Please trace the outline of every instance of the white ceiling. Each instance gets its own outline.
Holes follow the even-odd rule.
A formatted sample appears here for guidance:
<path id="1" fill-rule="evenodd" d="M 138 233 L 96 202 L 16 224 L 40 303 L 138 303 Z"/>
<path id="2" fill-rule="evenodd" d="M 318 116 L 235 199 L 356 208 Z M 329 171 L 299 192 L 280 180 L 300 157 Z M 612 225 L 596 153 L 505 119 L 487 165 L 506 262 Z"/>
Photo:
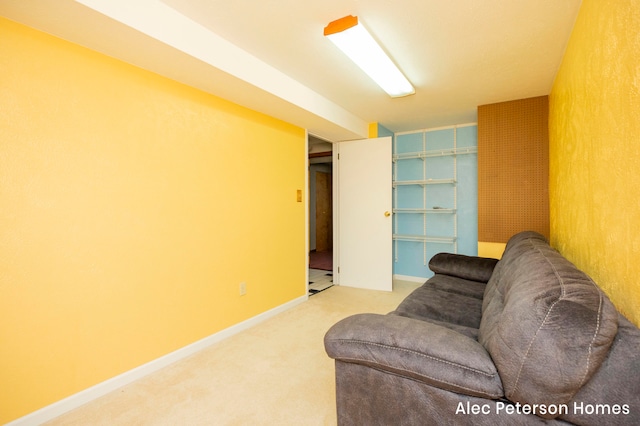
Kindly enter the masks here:
<path id="1" fill-rule="evenodd" d="M 395 132 L 429 128 L 476 121 L 476 107 L 480 105 L 549 94 L 582 0 L 198 0 L 0 0 L 0 15 L 193 86 L 308 129 L 310 133 L 327 140 L 336 141 L 365 137 L 368 123 L 377 122 Z M 358 16 L 415 86 L 417 94 L 402 98 L 390 98 L 323 36 L 323 28 L 331 21 L 350 14 Z"/>

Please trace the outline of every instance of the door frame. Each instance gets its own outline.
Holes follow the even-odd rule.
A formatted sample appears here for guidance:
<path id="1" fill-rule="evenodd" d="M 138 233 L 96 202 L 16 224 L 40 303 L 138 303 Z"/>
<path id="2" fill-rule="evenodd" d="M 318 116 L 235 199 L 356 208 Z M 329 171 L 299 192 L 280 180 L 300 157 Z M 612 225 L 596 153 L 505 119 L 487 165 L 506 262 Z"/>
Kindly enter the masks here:
<path id="1" fill-rule="evenodd" d="M 309 187 L 310 183 L 309 178 L 309 134 L 307 129 L 305 129 L 304 164 L 304 184 L 303 197 L 305 221 L 305 251 L 304 255 L 305 263 L 305 280 L 304 287 L 305 291 L 304 295 L 306 301 L 309 297 L 309 271 L 310 259 L 309 255 L 310 243 L 310 217 L 309 206 L 310 200 Z"/>
<path id="2" fill-rule="evenodd" d="M 339 263 L 340 255 L 340 238 L 339 201 L 339 182 L 340 180 L 338 163 L 339 153 L 338 145 L 334 144 L 332 151 L 332 161 L 333 165 L 332 170 L 332 182 L 333 190 L 332 194 L 333 236 L 333 281 L 334 285 L 340 285 L 340 267 Z"/>

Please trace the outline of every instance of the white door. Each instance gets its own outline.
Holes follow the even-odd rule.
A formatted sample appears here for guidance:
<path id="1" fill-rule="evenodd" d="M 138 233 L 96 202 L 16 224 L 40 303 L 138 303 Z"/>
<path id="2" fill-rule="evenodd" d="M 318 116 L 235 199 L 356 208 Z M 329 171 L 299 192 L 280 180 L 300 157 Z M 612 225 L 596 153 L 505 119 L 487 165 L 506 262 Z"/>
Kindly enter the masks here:
<path id="1" fill-rule="evenodd" d="M 339 285 L 377 290 L 392 291 L 392 141 L 390 137 L 341 142 L 334 145 L 335 151 L 334 174 L 336 178 L 337 202 L 336 210 L 337 214 L 336 238 L 337 248 L 335 258 L 338 267 L 334 269 L 334 281 Z"/>

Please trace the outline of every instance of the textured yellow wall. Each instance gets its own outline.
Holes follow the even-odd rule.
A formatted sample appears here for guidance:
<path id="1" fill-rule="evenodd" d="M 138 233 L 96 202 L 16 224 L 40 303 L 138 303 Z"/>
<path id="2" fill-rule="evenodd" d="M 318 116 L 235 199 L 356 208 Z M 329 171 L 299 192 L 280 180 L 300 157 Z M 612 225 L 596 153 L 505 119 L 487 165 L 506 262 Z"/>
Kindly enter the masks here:
<path id="1" fill-rule="evenodd" d="M 305 294 L 305 204 L 296 202 L 296 190 L 305 188 L 305 134 L 304 130 L 39 32 L 0 18 L 0 424 L 10 421 Z M 239 296 L 239 282 L 247 281 L 247 295 Z"/>
<path id="2" fill-rule="evenodd" d="M 636 325 L 640 325 L 640 171 L 640 10 L 637 0 L 584 0 L 550 96 L 550 182 L 551 242 L 562 253 L 590 275 L 606 292 L 617 307 Z"/>

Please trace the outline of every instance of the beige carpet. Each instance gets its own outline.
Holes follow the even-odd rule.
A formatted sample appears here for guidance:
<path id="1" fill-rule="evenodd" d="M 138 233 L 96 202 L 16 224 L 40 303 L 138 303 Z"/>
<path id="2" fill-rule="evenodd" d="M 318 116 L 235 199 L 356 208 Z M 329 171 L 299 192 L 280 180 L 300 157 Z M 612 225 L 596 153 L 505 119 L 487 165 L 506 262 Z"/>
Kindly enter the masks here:
<path id="1" fill-rule="evenodd" d="M 335 286 L 313 296 L 306 302 L 258 325 L 75 410 L 52 421 L 47 425 L 330 425 L 336 424 L 334 371 L 333 361 L 324 352 L 323 337 L 327 329 L 337 321 L 351 314 L 366 312 L 386 313 L 394 309 L 407 294 L 419 285 L 395 280 L 393 293 L 357 289 Z"/>

